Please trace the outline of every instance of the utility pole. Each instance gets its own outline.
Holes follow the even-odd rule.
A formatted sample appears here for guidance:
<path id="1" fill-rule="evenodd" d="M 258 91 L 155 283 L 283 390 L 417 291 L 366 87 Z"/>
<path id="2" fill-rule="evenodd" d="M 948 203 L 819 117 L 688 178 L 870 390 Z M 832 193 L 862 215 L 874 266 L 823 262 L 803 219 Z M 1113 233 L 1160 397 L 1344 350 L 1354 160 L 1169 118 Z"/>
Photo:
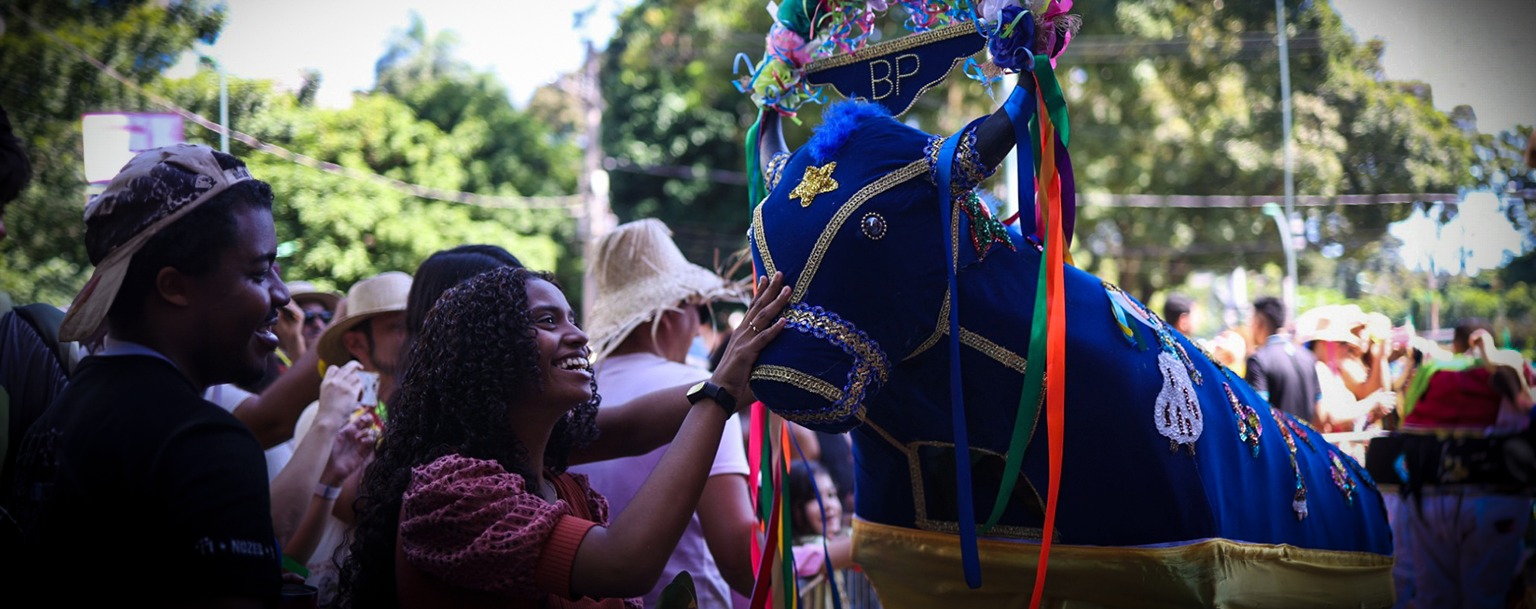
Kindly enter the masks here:
<path id="1" fill-rule="evenodd" d="M 230 137 L 227 80 L 225 71 L 221 63 L 216 61 L 215 64 L 218 70 L 220 95 L 219 106 L 221 131 L 220 134 L 220 140 L 221 152 L 228 154 Z"/>
<path id="2" fill-rule="evenodd" d="M 1292 146 L 1292 100 L 1289 63 L 1289 47 L 1284 0 L 1275 0 L 1281 83 L 1282 141 L 1284 161 L 1284 206 L 1285 222 L 1289 223 L 1295 216 L 1294 153 Z M 1297 273 L 1294 250 L 1288 247 L 1287 270 L 1283 291 L 1287 314 L 1287 325 L 1295 316 L 1296 305 Z M 1289 230 L 1281 229 L 1289 242 Z"/>
<path id="3" fill-rule="evenodd" d="M 585 141 L 582 172 L 579 177 L 578 189 L 584 199 L 578 218 L 577 236 L 583 245 L 585 265 L 590 265 L 595 258 L 596 246 L 600 238 L 613 229 L 617 223 L 610 206 L 608 173 L 603 168 L 604 155 L 601 143 L 601 122 L 603 106 L 599 77 L 601 56 L 589 38 L 585 43 L 586 54 L 579 91 L 579 97 L 582 110 Z M 583 319 L 589 317 L 595 288 L 592 275 L 584 275 L 582 290 Z"/>

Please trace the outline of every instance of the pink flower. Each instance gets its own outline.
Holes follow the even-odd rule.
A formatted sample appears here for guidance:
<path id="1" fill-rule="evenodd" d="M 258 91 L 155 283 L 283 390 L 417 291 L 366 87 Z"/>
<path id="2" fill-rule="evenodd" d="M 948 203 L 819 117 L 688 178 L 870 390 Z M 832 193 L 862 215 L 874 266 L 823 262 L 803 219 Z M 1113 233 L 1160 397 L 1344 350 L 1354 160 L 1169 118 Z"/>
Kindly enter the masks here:
<path id="1" fill-rule="evenodd" d="M 767 41 L 769 53 L 794 66 L 802 66 L 810 61 L 812 47 L 800 36 L 794 32 L 776 23 L 771 28 Z"/>

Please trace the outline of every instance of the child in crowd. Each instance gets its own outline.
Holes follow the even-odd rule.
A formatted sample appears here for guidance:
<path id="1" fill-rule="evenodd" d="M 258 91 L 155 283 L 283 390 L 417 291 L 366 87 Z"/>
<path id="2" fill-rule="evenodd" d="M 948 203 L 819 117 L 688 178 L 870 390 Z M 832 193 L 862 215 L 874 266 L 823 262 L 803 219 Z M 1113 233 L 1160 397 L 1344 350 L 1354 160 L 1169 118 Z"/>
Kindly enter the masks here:
<path id="1" fill-rule="evenodd" d="M 852 564 L 852 539 L 843 527 L 842 506 L 835 484 L 826 469 L 814 461 L 801 460 L 793 464 L 786 483 L 791 512 L 791 523 L 794 539 L 793 554 L 796 574 L 801 580 L 801 599 L 819 606 L 831 606 L 832 587 L 824 583 L 828 561 L 837 575 L 834 579 L 838 589 L 846 592 L 852 581 L 840 575 Z"/>

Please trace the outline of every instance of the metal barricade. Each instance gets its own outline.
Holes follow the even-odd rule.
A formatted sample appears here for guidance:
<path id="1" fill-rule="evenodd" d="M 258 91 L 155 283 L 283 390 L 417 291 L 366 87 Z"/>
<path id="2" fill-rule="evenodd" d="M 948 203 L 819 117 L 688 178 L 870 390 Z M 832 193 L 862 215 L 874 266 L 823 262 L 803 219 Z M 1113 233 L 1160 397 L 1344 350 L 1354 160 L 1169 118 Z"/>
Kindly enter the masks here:
<path id="1" fill-rule="evenodd" d="M 880 609 L 881 605 L 873 586 L 860 568 L 852 567 L 833 572 L 841 598 L 843 609 Z M 800 579 L 799 606 L 805 609 L 832 609 L 834 605 L 832 600 L 833 588 L 823 573 L 811 578 Z"/>

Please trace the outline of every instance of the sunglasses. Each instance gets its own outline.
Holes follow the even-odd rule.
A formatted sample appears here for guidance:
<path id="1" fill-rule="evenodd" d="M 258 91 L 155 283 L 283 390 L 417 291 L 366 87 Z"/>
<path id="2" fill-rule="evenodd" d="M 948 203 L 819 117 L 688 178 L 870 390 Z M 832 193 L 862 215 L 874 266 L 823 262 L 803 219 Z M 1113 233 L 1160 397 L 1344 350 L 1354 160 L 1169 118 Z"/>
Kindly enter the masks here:
<path id="1" fill-rule="evenodd" d="M 304 316 L 304 323 L 307 324 L 312 323 L 317 319 L 324 323 L 330 323 L 333 317 L 333 313 L 329 311 L 321 311 L 317 312 L 306 312 Z"/>

